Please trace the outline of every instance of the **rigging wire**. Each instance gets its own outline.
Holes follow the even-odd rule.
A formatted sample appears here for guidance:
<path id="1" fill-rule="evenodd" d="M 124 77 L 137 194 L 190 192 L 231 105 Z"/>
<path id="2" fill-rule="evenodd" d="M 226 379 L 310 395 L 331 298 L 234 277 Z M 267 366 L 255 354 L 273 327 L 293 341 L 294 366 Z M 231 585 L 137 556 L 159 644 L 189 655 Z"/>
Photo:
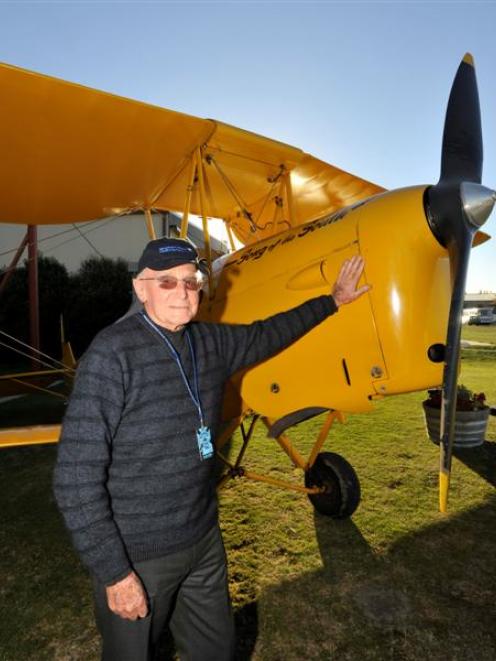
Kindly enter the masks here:
<path id="1" fill-rule="evenodd" d="M 278 221 L 277 222 L 278 210 L 283 207 L 283 199 L 282 194 L 275 196 L 274 200 L 276 207 L 275 213 L 272 220 L 268 220 L 264 225 L 257 224 L 261 216 L 268 199 L 265 201 L 261 211 L 257 217 L 257 221 L 256 226 L 260 231 L 264 231 L 271 226 L 283 225 L 287 225 L 290 230 L 292 225 L 285 219 Z M 281 169 L 280 173 L 272 179 L 273 185 L 269 193 L 270 194 L 273 190 L 277 182 L 283 174 L 285 170 Z"/>
<path id="2" fill-rule="evenodd" d="M 59 368 L 55 366 L 62 366 L 66 371 L 74 373 L 76 371 L 72 368 L 67 366 L 62 362 L 48 355 L 26 343 L 10 335 L 4 331 L 0 330 L 0 334 L 5 336 L 10 340 L 15 342 L 48 359 L 54 364 L 50 365 L 36 358 L 35 359 L 41 364 L 52 369 Z M 4 344 L 2 345 L 15 351 L 19 351 L 14 347 Z M 27 357 L 33 358 L 32 354 Z"/>
<path id="3" fill-rule="evenodd" d="M 99 257 L 103 258 L 104 256 L 94 245 L 80 229 L 76 224 L 73 224 L 73 226 L 77 231 L 81 237 L 82 238 L 83 238 Z"/>
<path id="4" fill-rule="evenodd" d="M 254 232 L 258 229 L 262 231 L 274 223 L 269 220 L 264 226 L 260 226 L 258 223 L 280 177 L 284 174 L 285 168 L 281 164 L 279 173 L 275 176 L 267 180 L 272 184 L 262 204 L 262 206 L 255 221 L 253 218 L 253 214 L 248 210 L 248 206 L 243 199 L 227 176 L 212 155 L 208 155 L 206 158 L 207 163 L 212 163 L 220 176 L 226 187 L 233 197 L 235 201 L 240 208 L 244 216 L 249 222 L 251 231 Z M 291 227 L 290 223 L 284 221 L 277 224 L 286 224 Z"/>
<path id="5" fill-rule="evenodd" d="M 37 390 L 50 395 L 50 396 L 54 396 L 64 400 L 66 400 L 68 396 L 49 389 L 41 387 L 27 381 L 23 381 L 17 378 L 13 378 L 9 379 L 15 383 L 19 383 L 21 385 L 32 389 Z"/>
<path id="6" fill-rule="evenodd" d="M 70 232 L 73 232 L 73 229 L 67 229 L 62 231 L 44 238 L 38 239 L 38 243 L 45 241 Z M 1 257 L 14 252 L 17 250 L 17 246 L 16 248 L 12 248 L 0 253 L 0 257 Z"/>
<path id="7" fill-rule="evenodd" d="M 80 228 L 73 224 L 73 227 L 42 238 L 38 239 L 38 244 L 50 240 L 68 233 L 72 233 L 76 230 L 80 232 L 83 236 L 91 232 L 101 228 L 107 224 L 114 221 L 122 216 L 117 215 L 110 218 L 106 218 L 100 221 L 94 221 L 86 232 L 81 232 Z M 73 240 L 79 239 L 79 236 L 75 236 L 63 242 L 51 247 L 47 248 L 46 253 L 54 250 L 58 247 Z M 16 251 L 17 247 L 0 252 L 0 257 L 7 255 Z M 7 271 L 3 271 L 4 274 Z"/>
<path id="8" fill-rule="evenodd" d="M 12 351 L 28 358 L 31 360 L 34 360 L 41 365 L 50 369 L 51 370 L 57 369 L 52 365 L 43 361 L 43 360 L 32 355 L 22 351 L 5 343 L 0 341 L 0 345 Z M 64 366 L 64 371 L 75 371 L 71 368 L 67 368 Z M 61 368 L 56 368 L 59 369 Z"/>
<path id="9" fill-rule="evenodd" d="M 268 221 L 264 227 L 262 228 L 258 225 L 258 222 L 262 216 L 263 213 L 268 202 L 271 197 L 275 187 L 277 183 L 277 178 L 273 178 L 272 185 L 267 195 L 264 200 L 255 222 L 256 227 L 260 229 L 264 229 L 269 225 L 272 224 L 272 221 Z"/>
<path id="10" fill-rule="evenodd" d="M 122 216 L 117 215 L 103 221 L 98 227 L 93 227 L 83 234 L 87 235 L 91 232 L 101 228 L 105 225 L 115 221 Z M 66 244 L 79 238 L 80 237 L 76 236 L 65 240 L 55 246 L 49 248 L 47 252 L 53 251 L 62 246 Z"/>
<path id="11" fill-rule="evenodd" d="M 248 221 L 252 232 L 256 232 L 256 223 L 254 223 L 251 212 L 248 211 L 248 205 L 243 200 L 240 194 L 236 190 L 234 186 L 227 176 L 220 167 L 215 159 L 210 155 L 206 157 L 207 163 L 213 163 L 213 164 L 228 190 L 231 194 L 245 217 Z"/>

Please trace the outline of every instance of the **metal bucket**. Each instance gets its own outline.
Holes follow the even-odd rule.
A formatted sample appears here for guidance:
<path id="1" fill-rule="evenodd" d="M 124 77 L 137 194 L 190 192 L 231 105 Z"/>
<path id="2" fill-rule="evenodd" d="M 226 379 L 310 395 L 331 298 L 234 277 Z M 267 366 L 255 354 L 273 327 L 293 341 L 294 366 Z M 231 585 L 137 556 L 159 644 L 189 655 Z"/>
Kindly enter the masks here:
<path id="1" fill-rule="evenodd" d="M 456 411 L 455 418 L 455 426 L 454 447 L 459 449 L 476 447 L 484 444 L 490 409 L 487 407 L 483 409 L 474 411 Z M 424 410 L 427 432 L 429 437 L 435 444 L 439 444 L 440 440 L 440 409 L 428 405 L 428 400 L 421 402 Z"/>

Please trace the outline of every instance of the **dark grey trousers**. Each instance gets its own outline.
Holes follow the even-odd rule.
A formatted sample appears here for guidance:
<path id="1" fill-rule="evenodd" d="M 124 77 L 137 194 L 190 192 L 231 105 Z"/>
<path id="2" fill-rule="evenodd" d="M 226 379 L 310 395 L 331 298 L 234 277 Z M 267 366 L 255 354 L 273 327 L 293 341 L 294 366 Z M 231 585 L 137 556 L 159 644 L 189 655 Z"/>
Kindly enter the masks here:
<path id="1" fill-rule="evenodd" d="M 146 617 L 135 621 L 125 620 L 108 609 L 105 587 L 94 583 L 95 610 L 96 621 L 103 640 L 102 661 L 152 661 L 156 646 L 165 626 L 169 624 L 181 661 L 229 661 L 233 658 L 234 646 L 234 628 L 227 583 L 226 556 L 219 527 L 215 525 L 198 543 L 184 551 L 167 555 L 161 558 L 135 563 L 134 568 L 145 586 L 149 602 L 149 612 Z"/>

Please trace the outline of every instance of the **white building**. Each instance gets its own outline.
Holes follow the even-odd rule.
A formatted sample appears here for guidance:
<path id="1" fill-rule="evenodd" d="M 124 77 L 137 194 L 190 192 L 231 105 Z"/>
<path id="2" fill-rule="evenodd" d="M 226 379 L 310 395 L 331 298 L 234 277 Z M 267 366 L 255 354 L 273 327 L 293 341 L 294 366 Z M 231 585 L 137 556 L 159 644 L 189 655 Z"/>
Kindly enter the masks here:
<path id="1" fill-rule="evenodd" d="M 82 261 L 90 257 L 102 256 L 114 259 L 121 257 L 129 263 L 131 272 L 149 238 L 143 214 L 137 213 L 123 216 L 116 216 L 95 221 L 68 225 L 50 225 L 38 226 L 38 249 L 45 256 L 52 256 L 65 265 L 69 272 L 77 271 Z M 26 225 L 0 224 L 0 270 L 9 265 L 15 254 L 26 232 Z M 180 217 L 170 212 L 152 214 L 156 237 L 179 235 Z M 199 221 L 192 215 L 187 235 L 200 250 L 204 247 L 203 231 L 194 225 Z M 227 252 L 227 240 L 221 240 L 211 236 L 211 245 L 214 257 Z M 219 221 L 208 221 L 212 226 L 212 230 L 218 232 Z"/>

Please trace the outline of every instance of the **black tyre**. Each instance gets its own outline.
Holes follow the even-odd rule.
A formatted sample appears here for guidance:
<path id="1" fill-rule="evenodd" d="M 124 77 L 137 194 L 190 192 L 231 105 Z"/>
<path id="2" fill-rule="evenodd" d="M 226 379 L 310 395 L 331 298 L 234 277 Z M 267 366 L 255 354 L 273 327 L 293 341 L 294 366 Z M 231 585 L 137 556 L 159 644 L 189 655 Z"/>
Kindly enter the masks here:
<path id="1" fill-rule="evenodd" d="M 309 494 L 308 497 L 317 511 L 322 514 L 334 518 L 341 519 L 350 517 L 358 507 L 360 500 L 360 485 L 357 474 L 349 463 L 339 454 L 329 452 L 319 453 L 314 464 L 305 474 L 305 487 L 326 487 L 324 492 L 317 494 Z"/>

